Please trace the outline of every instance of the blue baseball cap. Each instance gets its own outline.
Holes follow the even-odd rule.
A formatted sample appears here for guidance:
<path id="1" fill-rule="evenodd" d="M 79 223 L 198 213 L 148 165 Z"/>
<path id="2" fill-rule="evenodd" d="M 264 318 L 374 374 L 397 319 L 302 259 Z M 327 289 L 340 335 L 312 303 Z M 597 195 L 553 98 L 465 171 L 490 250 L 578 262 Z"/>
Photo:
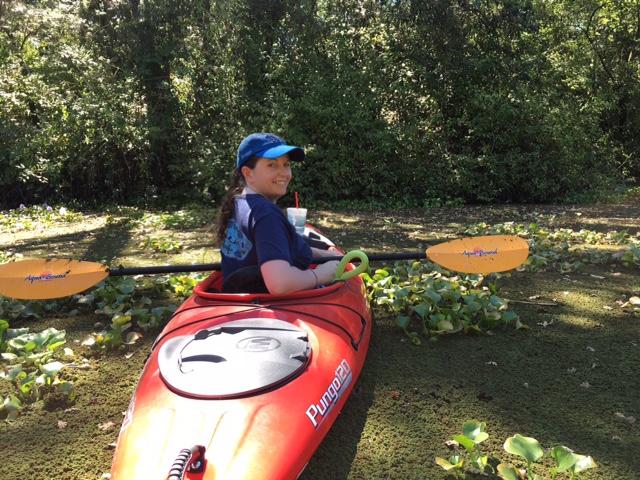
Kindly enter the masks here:
<path id="1" fill-rule="evenodd" d="M 303 149 L 299 147 L 286 145 L 283 139 L 273 134 L 267 133 L 255 133 L 245 138 L 240 145 L 238 149 L 237 160 L 237 168 L 240 169 L 248 160 L 254 156 L 262 158 L 274 159 L 289 153 L 290 160 L 295 161 L 303 161 L 306 157 Z"/>

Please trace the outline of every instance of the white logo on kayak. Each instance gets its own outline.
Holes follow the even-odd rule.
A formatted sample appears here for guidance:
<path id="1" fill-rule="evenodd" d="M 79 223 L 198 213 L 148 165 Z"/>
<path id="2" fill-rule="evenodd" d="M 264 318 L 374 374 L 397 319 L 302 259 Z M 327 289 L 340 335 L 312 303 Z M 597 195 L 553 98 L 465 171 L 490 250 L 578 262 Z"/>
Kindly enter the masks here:
<path id="1" fill-rule="evenodd" d="M 320 426 L 353 380 L 352 369 L 345 358 L 336 369 L 334 378 L 318 402 L 309 406 L 306 412 L 307 415 L 316 429 Z"/>
<path id="2" fill-rule="evenodd" d="M 281 346 L 281 342 L 275 338 L 263 336 L 257 336 L 243 339 L 236 344 L 236 348 L 248 352 L 264 352 L 273 350 L 277 349 Z"/>

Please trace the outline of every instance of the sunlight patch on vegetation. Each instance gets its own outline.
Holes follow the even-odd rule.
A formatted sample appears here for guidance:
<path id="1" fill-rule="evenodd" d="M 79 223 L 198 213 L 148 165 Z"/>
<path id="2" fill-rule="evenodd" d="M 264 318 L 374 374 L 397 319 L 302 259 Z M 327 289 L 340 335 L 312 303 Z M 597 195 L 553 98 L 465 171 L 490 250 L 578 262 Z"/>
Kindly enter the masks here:
<path id="1" fill-rule="evenodd" d="M 81 218 L 81 214 L 73 211 L 63 206 L 55 207 L 45 203 L 41 205 L 26 206 L 22 204 L 16 209 L 10 210 L 5 213 L 0 211 L 0 226 L 3 230 L 12 232 L 17 231 L 31 231 L 41 226 L 51 225 L 55 222 L 73 223 Z"/>

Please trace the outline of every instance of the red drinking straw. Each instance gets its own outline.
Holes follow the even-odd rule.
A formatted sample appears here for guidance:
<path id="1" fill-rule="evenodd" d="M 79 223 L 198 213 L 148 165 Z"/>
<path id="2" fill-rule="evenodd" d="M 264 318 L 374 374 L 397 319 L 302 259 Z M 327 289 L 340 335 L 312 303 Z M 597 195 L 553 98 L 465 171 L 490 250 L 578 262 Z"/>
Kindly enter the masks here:
<path id="1" fill-rule="evenodd" d="M 299 208 L 299 202 L 298 193 L 296 190 L 295 195 L 296 208 Z"/>

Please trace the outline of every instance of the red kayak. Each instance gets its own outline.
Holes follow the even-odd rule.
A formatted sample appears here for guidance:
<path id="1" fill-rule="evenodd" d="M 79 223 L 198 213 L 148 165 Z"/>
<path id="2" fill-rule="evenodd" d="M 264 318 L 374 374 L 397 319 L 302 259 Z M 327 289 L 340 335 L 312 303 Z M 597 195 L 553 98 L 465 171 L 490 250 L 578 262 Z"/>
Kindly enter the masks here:
<path id="1" fill-rule="evenodd" d="M 154 479 L 277 480 L 296 479 L 303 470 L 339 414 L 361 372 L 369 346 L 371 331 L 371 311 L 362 279 L 358 275 L 324 288 L 282 296 L 263 294 L 221 294 L 222 275 L 217 271 L 195 288 L 194 293 L 176 312 L 156 341 L 144 369 L 122 425 L 111 470 L 111 480 Z M 345 270 L 351 272 L 355 266 L 348 264 Z"/>

